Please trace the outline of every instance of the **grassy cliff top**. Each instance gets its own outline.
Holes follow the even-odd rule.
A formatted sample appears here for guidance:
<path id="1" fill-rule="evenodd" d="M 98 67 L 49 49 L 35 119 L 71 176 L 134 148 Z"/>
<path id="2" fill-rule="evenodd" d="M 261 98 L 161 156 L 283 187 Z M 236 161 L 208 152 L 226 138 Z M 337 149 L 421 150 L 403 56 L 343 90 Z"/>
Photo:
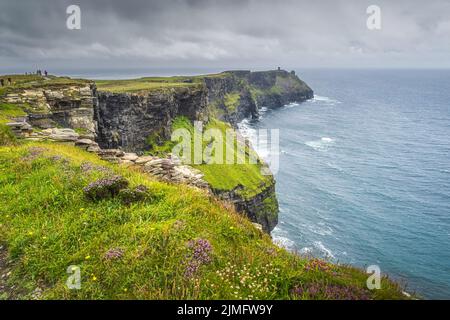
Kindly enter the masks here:
<path id="1" fill-rule="evenodd" d="M 133 169 L 107 163 L 78 148 L 56 143 L 24 143 L 16 146 L 0 147 L 0 245 L 0 274 L 10 272 L 9 277 L 0 279 L 0 299 L 25 299 L 37 296 L 42 299 L 224 299 L 390 299 L 404 298 L 400 288 L 386 278 L 382 279 L 381 289 L 370 291 L 365 289 L 367 276 L 364 272 L 354 268 L 335 265 L 315 259 L 310 260 L 290 253 L 274 245 L 269 237 L 256 229 L 249 221 L 226 206 L 216 201 L 202 191 L 185 186 L 166 184 L 152 180 L 144 174 Z M 125 206 L 117 197 L 93 202 L 84 196 L 83 188 L 93 181 L 112 174 L 120 175 L 127 179 L 131 186 L 145 185 L 151 196 L 144 201 Z M 68 290 L 66 282 L 74 267 L 80 267 L 81 285 L 80 290 Z"/>
<path id="2" fill-rule="evenodd" d="M 204 78 L 226 77 L 227 73 L 221 73 L 217 74 L 204 75 L 190 76 L 157 77 L 145 77 L 136 79 L 114 80 L 95 80 L 98 90 L 116 93 L 127 93 L 146 92 L 156 90 L 176 88 L 197 86 L 202 83 Z"/>
<path id="3" fill-rule="evenodd" d="M 4 87 L 0 87 L 0 96 L 8 92 L 13 92 L 14 90 L 38 88 L 67 86 L 76 85 L 84 85 L 90 83 L 90 80 L 78 79 L 74 79 L 67 77 L 47 76 L 47 77 L 35 75 L 16 75 L 0 75 L 0 79 L 4 79 Z M 11 77 L 12 85 L 7 85 L 7 79 Z"/>

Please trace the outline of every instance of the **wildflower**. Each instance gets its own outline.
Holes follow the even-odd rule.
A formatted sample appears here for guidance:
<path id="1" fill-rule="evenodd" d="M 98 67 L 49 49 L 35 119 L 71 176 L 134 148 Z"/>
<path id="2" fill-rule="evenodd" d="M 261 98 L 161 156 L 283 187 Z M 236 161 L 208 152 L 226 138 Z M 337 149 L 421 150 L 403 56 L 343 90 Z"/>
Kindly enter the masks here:
<path id="1" fill-rule="evenodd" d="M 28 234 L 30 236 L 32 236 L 34 234 L 33 231 L 29 231 Z"/>
<path id="2" fill-rule="evenodd" d="M 118 259 L 122 257 L 124 253 L 124 252 L 122 249 L 118 248 L 113 248 L 109 250 L 104 254 L 105 259 L 110 260 Z"/>
<path id="3" fill-rule="evenodd" d="M 188 247 L 191 251 L 188 257 L 185 273 L 185 277 L 191 278 L 198 270 L 201 266 L 207 264 L 211 262 L 211 257 L 212 247 L 208 240 L 204 239 L 198 239 L 196 240 L 192 240 L 188 242 Z"/>
<path id="4" fill-rule="evenodd" d="M 91 257 L 92 256 L 89 255 L 85 256 L 85 260 L 89 260 Z"/>
<path id="5" fill-rule="evenodd" d="M 93 274 L 92 279 L 93 281 L 97 281 L 97 277 L 94 275 Z"/>

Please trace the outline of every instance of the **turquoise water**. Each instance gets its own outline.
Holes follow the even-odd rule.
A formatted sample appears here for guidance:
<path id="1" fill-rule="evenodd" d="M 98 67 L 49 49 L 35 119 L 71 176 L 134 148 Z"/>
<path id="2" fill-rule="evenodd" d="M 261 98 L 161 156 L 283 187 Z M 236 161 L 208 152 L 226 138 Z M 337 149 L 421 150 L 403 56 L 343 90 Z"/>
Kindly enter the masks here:
<path id="1" fill-rule="evenodd" d="M 297 74 L 315 90 L 316 98 L 298 105 L 293 104 L 277 110 L 265 112 L 259 121 L 249 124 L 253 128 L 280 128 L 280 169 L 276 176 L 278 197 L 280 204 L 280 222 L 273 234 L 275 240 L 293 250 L 363 267 L 374 264 L 379 265 L 382 272 L 407 284 L 407 291 L 416 292 L 426 298 L 450 298 L 450 71 L 387 71 L 299 70 Z"/>

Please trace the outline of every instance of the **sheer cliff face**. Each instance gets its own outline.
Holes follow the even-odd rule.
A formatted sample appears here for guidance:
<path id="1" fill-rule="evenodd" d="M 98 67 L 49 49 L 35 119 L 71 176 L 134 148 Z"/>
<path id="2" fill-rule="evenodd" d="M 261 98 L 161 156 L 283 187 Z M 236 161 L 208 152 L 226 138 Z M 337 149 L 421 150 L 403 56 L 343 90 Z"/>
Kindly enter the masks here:
<path id="1" fill-rule="evenodd" d="M 121 148 L 127 151 L 139 152 L 148 148 L 147 141 L 149 137 L 156 134 L 162 140 L 170 139 L 172 120 L 178 116 L 185 116 L 191 120 L 207 120 L 206 113 L 207 100 L 205 90 L 201 88 L 190 87 L 188 88 L 178 88 L 171 90 L 157 90 L 144 94 L 138 94 L 98 92 L 98 102 L 95 113 L 95 119 L 98 123 L 97 140 L 101 148 Z"/>
<path id="2" fill-rule="evenodd" d="M 210 110 L 214 116 L 223 121 L 225 121 L 235 125 L 240 121 L 246 118 L 254 118 L 258 116 L 258 111 L 255 100 L 252 97 L 248 84 L 243 81 L 232 74 L 218 78 L 205 78 L 205 89 L 207 94 Z"/>

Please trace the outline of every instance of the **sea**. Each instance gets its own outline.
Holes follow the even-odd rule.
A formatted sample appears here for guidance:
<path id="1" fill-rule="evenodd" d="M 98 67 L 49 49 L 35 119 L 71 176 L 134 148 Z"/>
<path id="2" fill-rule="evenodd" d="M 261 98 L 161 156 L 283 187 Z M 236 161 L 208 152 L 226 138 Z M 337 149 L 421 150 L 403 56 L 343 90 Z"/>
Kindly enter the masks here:
<path id="1" fill-rule="evenodd" d="M 257 145 L 255 138 L 259 129 L 279 129 L 279 164 L 276 176 L 276 189 L 280 207 L 279 224 L 272 233 L 274 240 L 290 250 L 306 255 L 323 258 L 338 263 L 354 265 L 363 268 L 376 264 L 381 271 L 404 286 L 406 291 L 427 299 L 450 299 L 450 70 L 309 70 L 297 70 L 297 75 L 314 89 L 314 98 L 302 103 L 293 103 L 276 110 L 264 108 L 259 120 L 241 122 L 241 130 Z"/>

